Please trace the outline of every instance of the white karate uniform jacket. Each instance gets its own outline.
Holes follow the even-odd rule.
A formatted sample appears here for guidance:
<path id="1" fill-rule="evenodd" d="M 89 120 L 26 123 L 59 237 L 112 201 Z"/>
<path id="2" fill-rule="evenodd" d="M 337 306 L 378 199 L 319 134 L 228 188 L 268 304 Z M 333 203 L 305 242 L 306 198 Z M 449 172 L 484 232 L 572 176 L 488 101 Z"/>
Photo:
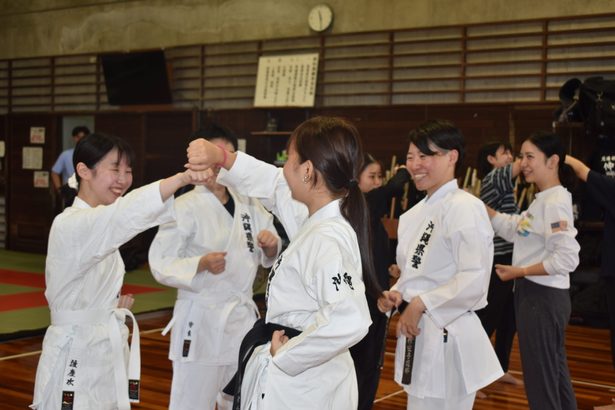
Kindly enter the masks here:
<path id="1" fill-rule="evenodd" d="M 173 328 L 169 354 L 169 359 L 185 362 L 197 362 L 208 365 L 237 365 L 239 348 L 242 338 L 252 327 L 258 316 L 258 310 L 252 298 L 253 294 L 252 287 L 259 263 L 269 268 L 275 259 L 266 257 L 256 240 L 258 233 L 264 229 L 276 234 L 272 215 L 256 200 L 240 195 L 229 189 L 235 205 L 234 218 L 215 195 L 204 187 L 199 186 L 176 199 L 176 221 L 161 226 L 150 248 L 149 261 L 154 277 L 161 283 L 179 289 L 172 321 Z M 227 252 L 225 270 L 218 275 L 206 271 L 197 273 L 199 259 L 209 252 Z M 185 341 L 191 341 L 186 356 L 183 352 Z M 278 251 L 282 245 L 278 242 Z"/>
<path id="2" fill-rule="evenodd" d="M 398 229 L 397 263 L 402 271 L 400 278 L 392 289 L 400 292 L 407 303 L 419 295 L 427 308 L 419 323 L 421 333 L 416 339 L 414 362 L 411 385 L 402 385 L 409 394 L 422 398 L 426 397 L 444 399 L 452 393 L 457 397 L 470 394 L 499 378 L 503 373 L 488 337 L 474 311 L 485 306 L 493 257 L 493 231 L 483 203 L 473 196 L 458 188 L 456 180 L 451 180 L 403 214 L 400 218 Z M 448 331 L 447 343 L 454 347 L 454 363 L 445 363 L 443 329 Z M 396 381 L 401 384 L 401 372 L 403 365 L 403 355 L 396 353 Z M 452 376 L 453 380 L 461 380 L 459 391 L 451 391 L 444 381 Z M 405 340 L 402 335 L 398 340 L 398 353 Z"/>
<path id="3" fill-rule="evenodd" d="M 269 353 L 269 343 L 256 349 L 247 367 L 242 386 L 242 408 L 270 409 L 357 409 L 357 385 L 354 367 L 348 348 L 364 338 L 371 322 L 365 296 L 359 248 L 354 230 L 341 214 L 338 201 L 333 201 L 307 218 L 307 207 L 293 200 L 281 170 L 239 152 L 235 164 L 229 172 L 221 171 L 217 182 L 229 185 L 250 196 L 260 198 L 265 206 L 273 211 L 283 224 L 290 238 L 290 245 L 277 259 L 270 274 L 267 295 L 267 321 L 298 329 L 302 333 L 281 347 L 273 358 Z"/>
<path id="4" fill-rule="evenodd" d="M 518 215 L 497 214 L 492 220 L 493 226 L 498 235 L 507 240 L 514 243 L 513 266 L 525 267 L 542 262 L 548 275 L 527 275 L 524 279 L 546 286 L 562 289 L 567 289 L 571 286 L 569 274 L 575 270 L 579 263 L 579 256 L 580 246 L 575 238 L 577 231 L 574 226 L 571 195 L 563 186 L 559 185 L 537 193 L 535 199 L 530 205 L 527 210 Z"/>
<path id="5" fill-rule="evenodd" d="M 110 316 L 116 307 L 123 282 L 125 268 L 118 248 L 137 234 L 149 228 L 173 220 L 173 199 L 162 202 L 158 181 L 135 190 L 118 199 L 111 205 L 92 208 L 77 196 L 73 205 L 55 218 L 50 231 L 46 264 L 46 297 L 52 314 L 52 324 L 47 330 L 43 343 L 43 349 L 37 370 L 33 403 L 32 408 L 41 410 L 60 409 L 62 400 L 62 391 L 69 387 L 74 389 L 74 409 L 106 410 L 119 408 L 112 362 L 119 359 L 112 354 L 111 338 L 114 330 L 107 322 L 54 325 L 54 315 L 61 313 L 108 311 Z M 117 318 L 121 332 L 114 340 L 124 352 L 123 360 L 126 365 L 128 331 L 121 313 Z M 67 377 L 68 361 L 74 361 L 77 367 L 72 369 L 73 377 Z M 70 386 L 65 385 L 70 378 Z"/>

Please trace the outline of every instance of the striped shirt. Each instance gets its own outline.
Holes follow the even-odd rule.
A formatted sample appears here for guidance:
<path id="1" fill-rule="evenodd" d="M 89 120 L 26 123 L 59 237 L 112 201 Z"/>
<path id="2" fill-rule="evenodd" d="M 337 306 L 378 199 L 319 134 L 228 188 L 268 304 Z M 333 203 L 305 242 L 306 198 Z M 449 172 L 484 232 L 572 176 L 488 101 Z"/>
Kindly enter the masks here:
<path id="1" fill-rule="evenodd" d="M 514 184 L 512 176 L 512 163 L 502 168 L 495 168 L 484 177 L 481 183 L 480 198 L 484 203 L 499 212 L 509 214 L 518 214 L 519 210 L 515 202 L 513 191 L 514 189 Z M 500 255 L 512 253 L 514 245 L 498 236 L 494 236 L 494 255 Z"/>

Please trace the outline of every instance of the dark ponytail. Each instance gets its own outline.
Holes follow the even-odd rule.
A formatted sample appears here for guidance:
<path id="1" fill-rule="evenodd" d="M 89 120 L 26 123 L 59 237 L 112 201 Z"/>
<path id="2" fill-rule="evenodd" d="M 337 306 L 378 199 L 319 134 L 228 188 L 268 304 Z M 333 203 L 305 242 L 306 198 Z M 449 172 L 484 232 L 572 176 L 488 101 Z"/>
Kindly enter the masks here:
<path id="1" fill-rule="evenodd" d="M 294 132 L 292 139 L 301 163 L 309 159 L 324 179 L 324 183 L 332 194 L 341 199 L 341 213 L 354 229 L 357 236 L 363 271 L 363 280 L 365 284 L 367 295 L 375 299 L 379 297 L 382 291 L 377 281 L 372 259 L 371 246 L 371 238 L 368 208 L 363 194 L 358 186 L 359 173 L 363 162 L 363 154 L 358 131 L 354 125 L 344 119 L 332 117 L 316 117 L 303 122 Z M 316 183 L 317 174 L 312 183 Z"/>
<path id="2" fill-rule="evenodd" d="M 540 131 L 531 135 L 528 140 L 546 155 L 546 159 L 556 154 L 559 158 L 558 169 L 558 176 L 561 184 L 569 190 L 575 189 L 577 180 L 576 181 L 574 170 L 569 165 L 565 163 L 566 150 L 558 134 L 546 131 Z"/>

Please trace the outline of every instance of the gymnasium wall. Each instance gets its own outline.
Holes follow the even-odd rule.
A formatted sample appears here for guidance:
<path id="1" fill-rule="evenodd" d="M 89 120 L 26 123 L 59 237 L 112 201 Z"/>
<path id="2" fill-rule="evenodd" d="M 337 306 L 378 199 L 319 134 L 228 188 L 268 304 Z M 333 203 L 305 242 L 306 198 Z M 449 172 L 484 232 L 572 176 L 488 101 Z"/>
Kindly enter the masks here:
<path id="1" fill-rule="evenodd" d="M 0 0 L 0 59 L 134 50 L 196 44 L 209 44 L 264 39 L 277 39 L 312 35 L 306 23 L 308 11 L 323 0 L 124 0 Z M 326 0 L 335 12 L 332 34 L 336 34 L 514 20 L 583 15 L 615 12 L 615 2 L 604 0 L 568 0 L 546 1 L 522 0 L 382 0 Z"/>

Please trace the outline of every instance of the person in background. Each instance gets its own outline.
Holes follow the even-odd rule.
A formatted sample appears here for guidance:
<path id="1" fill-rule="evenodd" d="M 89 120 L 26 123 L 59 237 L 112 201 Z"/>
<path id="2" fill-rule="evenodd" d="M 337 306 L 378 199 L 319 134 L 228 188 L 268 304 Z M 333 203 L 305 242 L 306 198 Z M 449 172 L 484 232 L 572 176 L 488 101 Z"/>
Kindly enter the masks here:
<path id="1" fill-rule="evenodd" d="M 179 289 L 173 317 L 164 333 L 172 327 L 169 357 L 173 363 L 173 375 L 169 408 L 179 410 L 202 409 L 229 409 L 233 403 L 221 391 L 235 374 L 241 340 L 252 327 L 258 316 L 258 309 L 253 300 L 252 287 L 259 264 L 270 268 L 280 249 L 280 241 L 273 225 L 273 217 L 257 200 L 240 195 L 210 178 L 204 186 L 198 186 L 175 200 L 176 221 L 161 225 L 149 251 L 149 262 L 153 275 L 159 283 Z M 229 130 L 215 125 L 192 134 L 191 139 L 203 138 L 231 153 L 237 150 L 237 139 Z"/>
<path id="2" fill-rule="evenodd" d="M 586 187 L 590 198 L 594 200 L 603 210 L 604 214 L 604 225 L 601 258 L 601 275 L 605 285 L 607 308 L 609 319 L 612 364 L 615 369 L 615 251 L 615 178 L 610 176 L 601 174 L 593 170 L 576 158 L 566 154 L 565 163 L 569 165 L 580 180 L 586 183 Z M 615 403 L 602 407 L 596 407 L 596 409 L 615 409 Z"/>
<path id="3" fill-rule="evenodd" d="M 516 330 L 514 311 L 513 282 L 501 280 L 495 270 L 495 264 L 508 265 L 512 263 L 513 244 L 496 235 L 494 239 L 494 264 L 491 274 L 487 299 L 488 303 L 486 307 L 476 312 L 489 338 L 495 333 L 495 352 L 505 374 L 501 377 L 500 381 L 516 385 L 520 383 L 513 375 L 508 372 L 510 355 Z M 520 174 L 520 159 L 513 161 L 512 148 L 508 142 L 497 141 L 488 143 L 482 146 L 479 152 L 478 163 L 478 173 L 481 180 L 480 199 L 487 205 L 497 211 L 507 214 L 518 214 L 519 210 L 515 202 L 514 190 L 516 177 Z"/>
<path id="4" fill-rule="evenodd" d="M 74 148 L 70 148 L 62 152 L 58 157 L 51 170 L 51 177 L 53 188 L 62 200 L 62 209 L 71 206 L 77 193 L 77 191 L 68 185 L 68 180 L 75 172 L 73 164 L 73 156 Z M 72 129 L 72 137 L 75 145 L 84 137 L 90 134 L 90 130 L 85 126 L 78 126 Z"/>
<path id="5" fill-rule="evenodd" d="M 370 225 L 372 236 L 372 259 L 379 284 L 382 289 L 388 289 L 390 285 L 389 267 L 394 262 L 390 255 L 390 240 L 381 219 L 389 212 L 388 201 L 394 197 L 401 196 L 405 184 L 410 181 L 408 171 L 403 167 L 399 167 L 396 173 L 383 185 L 381 164 L 369 154 L 365 154 L 359 176 L 359 188 L 364 194 L 369 209 Z M 372 322 L 367 335 L 358 343 L 349 349 L 356 369 L 359 395 L 358 410 L 368 410 L 372 408 L 378 385 L 383 361 L 388 321 L 387 316 L 378 310 L 376 298 L 368 296 L 367 300 Z"/>
<path id="6" fill-rule="evenodd" d="M 130 410 L 130 402 L 139 402 L 140 366 L 138 325 L 129 309 L 132 303 L 130 295 L 120 296 L 125 270 L 118 248 L 141 231 L 174 219 L 173 193 L 183 185 L 203 183 L 205 174 L 189 170 L 136 189 L 125 195 L 132 183 L 133 150 L 122 138 L 102 134 L 91 134 L 78 141 L 73 158 L 78 186 L 78 194 L 73 204 L 55 218 L 50 231 L 45 271 L 45 296 L 48 302 L 51 316 L 51 324 L 46 332 L 37 369 L 32 410 L 46 410 L 63 408 Z M 128 329 L 123 322 L 128 314 L 133 320 L 133 334 L 130 350 L 127 342 Z"/>
<path id="7" fill-rule="evenodd" d="M 400 217 L 398 232 L 397 263 L 402 272 L 397 283 L 378 300 L 378 308 L 385 313 L 396 307 L 400 314 L 397 326 L 398 339 L 395 357 L 395 379 L 408 394 L 407 410 L 472 410 L 477 390 L 500 378 L 503 373 L 488 337 L 474 311 L 485 306 L 493 254 L 493 231 L 484 205 L 479 199 L 459 188 L 454 174 L 460 170 L 464 155 L 464 139 L 460 131 L 448 121 L 435 120 L 426 122 L 411 132 L 406 166 L 418 190 L 425 191 L 427 196 Z"/>
<path id="8" fill-rule="evenodd" d="M 527 182 L 535 184 L 538 192 L 529 207 L 519 215 L 504 214 L 487 207 L 496 234 L 514 244 L 512 265 L 496 265 L 496 272 L 502 281 L 515 280 L 515 314 L 525 389 L 531 410 L 576 410 L 577 406 L 566 358 L 565 333 L 571 313 L 570 288 L 570 274 L 579 264 L 579 245 L 575 238 L 577 231 L 574 226 L 571 193 L 561 185 L 569 168 L 564 164 L 565 152 L 558 135 L 539 131 L 522 143 L 520 154 L 521 169 Z"/>

